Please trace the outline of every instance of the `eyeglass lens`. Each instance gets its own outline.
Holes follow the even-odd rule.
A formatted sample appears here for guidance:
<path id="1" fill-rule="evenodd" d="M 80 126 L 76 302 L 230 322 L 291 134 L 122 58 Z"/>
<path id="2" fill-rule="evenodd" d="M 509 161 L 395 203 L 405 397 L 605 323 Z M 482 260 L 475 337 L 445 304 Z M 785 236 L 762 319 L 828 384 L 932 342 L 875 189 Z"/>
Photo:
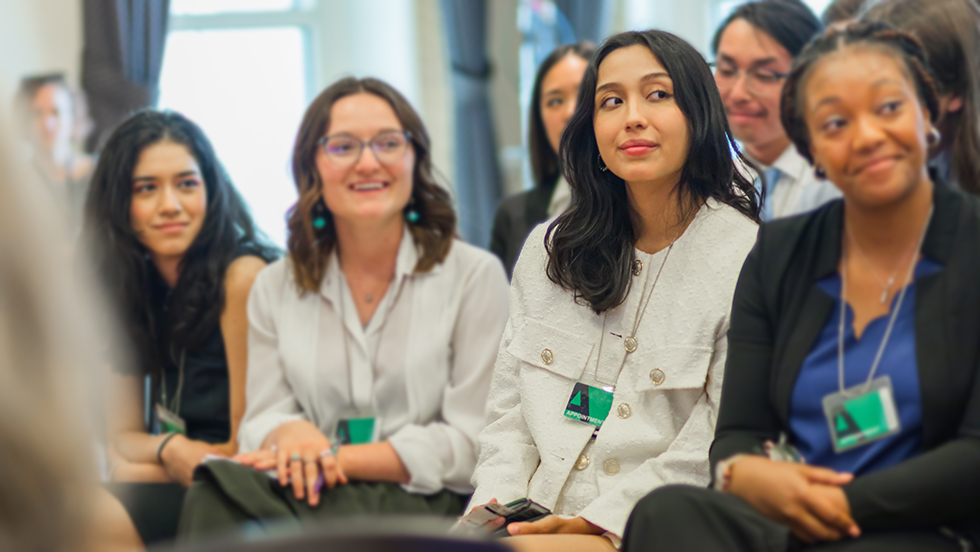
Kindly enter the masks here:
<path id="1" fill-rule="evenodd" d="M 346 135 L 340 135 L 327 138 L 323 145 L 324 152 L 333 163 L 340 166 L 349 166 L 357 162 L 361 156 L 365 145 L 369 146 L 379 162 L 385 164 L 400 161 L 407 150 L 408 138 L 404 132 L 385 132 L 376 136 L 366 143 L 352 136 Z"/>

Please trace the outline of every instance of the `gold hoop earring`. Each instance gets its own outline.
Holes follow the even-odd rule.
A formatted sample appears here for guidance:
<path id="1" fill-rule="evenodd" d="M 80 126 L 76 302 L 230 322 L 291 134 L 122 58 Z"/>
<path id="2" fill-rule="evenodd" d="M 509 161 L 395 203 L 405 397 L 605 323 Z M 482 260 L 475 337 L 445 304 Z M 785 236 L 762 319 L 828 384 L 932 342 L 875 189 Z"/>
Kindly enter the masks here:
<path id="1" fill-rule="evenodd" d="M 941 142 L 942 136 L 939 130 L 935 126 L 931 126 L 929 133 L 927 135 L 927 144 L 930 146 L 936 146 Z"/>

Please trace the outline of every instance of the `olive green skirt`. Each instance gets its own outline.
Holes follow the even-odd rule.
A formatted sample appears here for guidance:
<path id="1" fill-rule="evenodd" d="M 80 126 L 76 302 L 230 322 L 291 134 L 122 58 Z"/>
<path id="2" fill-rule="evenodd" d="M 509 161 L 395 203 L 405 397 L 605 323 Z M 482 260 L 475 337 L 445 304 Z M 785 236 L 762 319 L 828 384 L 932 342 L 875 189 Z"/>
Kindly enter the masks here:
<path id="1" fill-rule="evenodd" d="M 201 465 L 195 472 L 194 481 L 185 498 L 178 529 L 178 541 L 184 543 L 202 542 L 220 534 L 268 532 L 277 533 L 293 531 L 341 516 L 405 515 L 460 516 L 470 497 L 445 490 L 432 495 L 411 494 L 393 483 L 354 482 L 323 490 L 319 504 L 315 507 L 295 498 L 291 485 L 284 487 L 264 473 L 231 462 L 217 461 Z"/>

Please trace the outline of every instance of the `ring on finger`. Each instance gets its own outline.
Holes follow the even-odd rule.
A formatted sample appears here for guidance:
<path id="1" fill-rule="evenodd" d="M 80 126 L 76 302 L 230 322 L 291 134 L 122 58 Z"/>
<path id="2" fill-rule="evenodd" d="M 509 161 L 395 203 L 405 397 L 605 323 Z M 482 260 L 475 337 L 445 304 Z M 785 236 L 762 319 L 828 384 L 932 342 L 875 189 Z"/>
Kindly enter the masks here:
<path id="1" fill-rule="evenodd" d="M 302 460 L 302 456 L 298 453 L 294 453 L 290 456 L 291 461 L 298 462 Z"/>

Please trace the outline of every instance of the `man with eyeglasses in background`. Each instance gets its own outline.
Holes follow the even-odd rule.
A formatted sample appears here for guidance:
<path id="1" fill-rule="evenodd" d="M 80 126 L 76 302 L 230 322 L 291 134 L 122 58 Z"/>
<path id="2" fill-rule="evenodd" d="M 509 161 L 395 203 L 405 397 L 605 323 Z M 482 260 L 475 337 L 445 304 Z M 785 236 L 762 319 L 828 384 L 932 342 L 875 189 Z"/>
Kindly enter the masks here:
<path id="1" fill-rule="evenodd" d="M 740 5 L 724 21 L 713 38 L 712 47 L 716 60 L 713 64 L 715 79 L 722 97 L 732 132 L 748 156 L 763 168 L 767 186 L 762 213 L 763 220 L 767 221 L 809 211 L 839 196 L 839 191 L 829 181 L 818 178 L 807 161 L 798 153 L 783 129 L 780 119 L 780 96 L 793 59 L 816 34 L 822 32 L 823 26 L 810 9 L 798 0 L 759 0 Z"/>

